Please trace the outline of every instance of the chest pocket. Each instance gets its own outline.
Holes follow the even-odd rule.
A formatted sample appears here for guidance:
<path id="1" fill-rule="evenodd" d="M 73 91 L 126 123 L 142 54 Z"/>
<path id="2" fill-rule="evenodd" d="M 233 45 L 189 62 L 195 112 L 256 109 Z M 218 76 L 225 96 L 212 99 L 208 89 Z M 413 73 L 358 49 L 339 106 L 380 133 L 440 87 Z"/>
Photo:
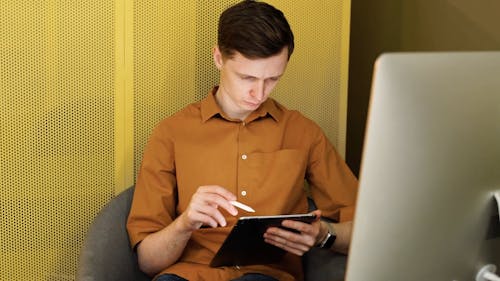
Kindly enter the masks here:
<path id="1" fill-rule="evenodd" d="M 300 200 L 304 195 L 303 189 L 305 173 L 307 165 L 306 151 L 294 149 L 285 149 L 272 152 L 258 152 L 249 154 L 247 158 L 243 161 L 238 170 L 240 174 L 238 185 L 252 191 L 251 201 L 257 205 L 261 202 L 265 202 L 270 203 L 269 198 L 273 199 L 272 204 L 283 213 L 284 201 L 291 202 Z"/>
<path id="2" fill-rule="evenodd" d="M 283 182 L 284 183 L 288 181 L 287 179 L 299 177 L 303 178 L 306 168 L 305 152 L 297 149 L 285 149 L 272 152 L 267 152 L 263 153 L 261 152 L 253 153 L 249 156 L 248 167 L 256 172 L 254 173 L 264 180 L 269 179 L 275 179 L 279 182 Z"/>

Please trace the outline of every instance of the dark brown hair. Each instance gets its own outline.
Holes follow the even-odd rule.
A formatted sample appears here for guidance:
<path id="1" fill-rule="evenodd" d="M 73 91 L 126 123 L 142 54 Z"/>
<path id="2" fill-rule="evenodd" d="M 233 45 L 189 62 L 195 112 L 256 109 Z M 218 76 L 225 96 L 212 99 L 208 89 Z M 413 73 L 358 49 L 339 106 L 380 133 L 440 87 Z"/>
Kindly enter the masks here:
<path id="1" fill-rule="evenodd" d="M 245 0 L 226 9 L 221 15 L 219 19 L 218 30 L 218 46 L 223 56 L 230 58 L 234 55 L 235 51 L 250 59 L 255 58 L 266 58 L 277 54 L 281 52 L 283 48 L 288 47 L 288 58 L 290 58 L 294 48 L 294 38 L 293 33 L 283 13 L 274 7 L 266 3 L 249 0 Z"/>

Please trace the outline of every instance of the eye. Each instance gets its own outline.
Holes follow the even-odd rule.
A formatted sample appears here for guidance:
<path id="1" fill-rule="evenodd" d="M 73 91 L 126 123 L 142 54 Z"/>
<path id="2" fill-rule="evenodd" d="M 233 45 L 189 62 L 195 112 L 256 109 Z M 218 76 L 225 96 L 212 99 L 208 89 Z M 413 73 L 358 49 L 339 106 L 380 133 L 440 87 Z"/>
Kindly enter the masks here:
<path id="1" fill-rule="evenodd" d="M 243 76 L 242 79 L 248 81 L 254 81 L 255 79 L 255 77 L 249 76 Z"/>

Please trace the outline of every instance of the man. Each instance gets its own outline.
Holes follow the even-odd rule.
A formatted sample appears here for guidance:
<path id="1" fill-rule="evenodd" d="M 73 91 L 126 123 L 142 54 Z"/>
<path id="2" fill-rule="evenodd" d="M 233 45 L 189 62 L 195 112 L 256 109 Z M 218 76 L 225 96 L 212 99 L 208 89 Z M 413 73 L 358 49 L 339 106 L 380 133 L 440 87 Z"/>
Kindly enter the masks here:
<path id="1" fill-rule="evenodd" d="M 227 9 L 219 16 L 218 43 L 213 52 L 214 63 L 220 72 L 220 83 L 203 101 L 192 104 L 161 122 L 154 130 L 146 147 L 127 226 L 132 246 L 137 250 L 140 269 L 150 275 L 155 275 L 158 280 L 302 280 L 301 256 L 315 245 L 346 253 L 348 248 L 357 183 L 355 178 L 317 125 L 296 111 L 289 110 L 274 100 L 268 97 L 284 72 L 294 48 L 293 32 L 282 12 L 263 2 L 243 1 Z M 307 196 L 304 190 L 304 178 L 308 181 L 311 193 L 319 209 L 314 211 L 318 217 L 324 216 L 340 223 L 331 224 L 319 219 L 311 224 L 285 220 L 283 226 L 296 229 L 298 233 L 275 227 L 268 229 L 262 239 L 289 252 L 279 264 L 211 268 L 208 264 L 239 217 L 249 214 L 235 208 L 229 201 L 236 200 L 253 207 L 258 215 L 305 213 L 308 209 Z"/>

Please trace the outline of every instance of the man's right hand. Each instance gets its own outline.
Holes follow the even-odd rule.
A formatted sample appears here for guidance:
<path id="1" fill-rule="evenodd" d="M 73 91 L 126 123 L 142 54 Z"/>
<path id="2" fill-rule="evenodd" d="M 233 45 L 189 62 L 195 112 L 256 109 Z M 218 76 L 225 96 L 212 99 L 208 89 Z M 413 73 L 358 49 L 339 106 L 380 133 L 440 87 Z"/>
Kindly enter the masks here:
<path id="1" fill-rule="evenodd" d="M 194 230 L 198 229 L 203 225 L 214 227 L 226 225 L 226 221 L 219 208 L 220 207 L 226 210 L 230 215 L 237 215 L 238 211 L 228 202 L 236 199 L 236 196 L 223 187 L 214 185 L 209 185 L 205 186 L 200 186 L 193 195 L 186 210 L 170 224 L 164 228 L 147 236 L 138 246 L 138 258 L 140 269 L 149 275 L 153 276 L 165 268 L 176 262 L 182 254 Z"/>
<path id="2" fill-rule="evenodd" d="M 189 205 L 179 218 L 188 231 L 193 231 L 200 228 L 201 226 L 206 225 L 211 227 L 226 226 L 226 221 L 219 208 L 220 207 L 226 210 L 230 214 L 234 216 L 237 215 L 238 211 L 229 201 L 236 200 L 236 196 L 225 188 L 217 185 L 207 185 L 205 186 L 200 186 L 191 198 Z"/>

